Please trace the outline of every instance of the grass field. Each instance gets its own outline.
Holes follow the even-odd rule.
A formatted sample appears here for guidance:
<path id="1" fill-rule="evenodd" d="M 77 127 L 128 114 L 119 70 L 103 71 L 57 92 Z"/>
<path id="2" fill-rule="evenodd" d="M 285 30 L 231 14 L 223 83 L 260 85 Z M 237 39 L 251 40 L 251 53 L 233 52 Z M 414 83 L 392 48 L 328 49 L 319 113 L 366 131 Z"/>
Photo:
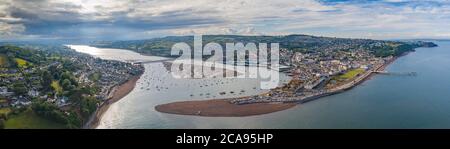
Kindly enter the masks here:
<path id="1" fill-rule="evenodd" d="M 16 61 L 17 65 L 21 68 L 26 68 L 28 63 L 29 66 L 31 64 L 27 61 L 23 59 L 19 58 L 15 58 L 14 60 Z"/>
<path id="2" fill-rule="evenodd" d="M 346 80 L 351 79 L 355 77 L 359 74 L 366 72 L 364 71 L 366 70 L 360 68 L 358 69 L 354 69 L 347 72 L 343 74 L 336 77 L 336 79 L 342 80 Z"/>
<path id="3" fill-rule="evenodd" d="M 2 73 L 1 75 L 0 73 L 0 77 L 12 77 L 19 76 L 19 74 L 18 73 L 12 74 L 8 74 Z"/>
<path id="4" fill-rule="evenodd" d="M 61 94 L 63 90 L 59 83 L 59 82 L 54 80 L 53 82 L 52 80 L 51 87 L 59 94 Z"/>
<path id="5" fill-rule="evenodd" d="M 11 116 L 5 123 L 5 128 L 8 129 L 60 129 L 65 128 L 65 126 L 61 124 L 50 121 L 46 119 L 42 118 L 37 115 L 31 110 L 27 110 L 17 115 Z"/>
<path id="6" fill-rule="evenodd" d="M 8 115 L 11 111 L 11 109 L 9 108 L 0 108 L 0 115 L 4 114 Z"/>

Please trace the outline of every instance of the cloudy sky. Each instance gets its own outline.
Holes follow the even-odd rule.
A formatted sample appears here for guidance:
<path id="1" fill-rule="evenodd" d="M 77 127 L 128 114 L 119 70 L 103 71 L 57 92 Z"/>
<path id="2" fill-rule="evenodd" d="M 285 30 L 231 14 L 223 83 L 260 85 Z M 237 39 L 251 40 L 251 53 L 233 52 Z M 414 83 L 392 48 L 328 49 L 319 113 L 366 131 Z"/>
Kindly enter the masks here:
<path id="1" fill-rule="evenodd" d="M 304 34 L 339 37 L 385 39 L 438 38 L 450 38 L 450 0 L 0 0 L 0 40 L 74 39 L 112 40 L 143 39 L 173 35 L 212 34 L 270 35 Z"/>

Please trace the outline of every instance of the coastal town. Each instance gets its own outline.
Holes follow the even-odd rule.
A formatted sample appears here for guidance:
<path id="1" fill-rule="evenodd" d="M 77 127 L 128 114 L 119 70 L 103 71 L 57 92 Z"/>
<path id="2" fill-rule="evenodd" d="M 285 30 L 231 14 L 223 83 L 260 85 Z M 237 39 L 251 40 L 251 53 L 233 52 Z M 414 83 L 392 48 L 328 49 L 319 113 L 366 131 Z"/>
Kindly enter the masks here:
<path id="1" fill-rule="evenodd" d="M 38 125 L 32 126 L 16 126 L 15 123 L 20 123 L 20 120 L 38 115 L 48 121 L 63 128 L 81 128 L 86 121 L 96 110 L 96 109 L 113 96 L 116 87 L 126 82 L 131 78 L 135 76 L 139 76 L 143 71 L 143 67 L 135 64 L 123 62 L 99 59 L 88 55 L 76 52 L 63 46 L 51 47 L 53 46 L 38 46 L 34 45 L 16 46 L 5 45 L 0 47 L 1 73 L 0 80 L 0 122 L 2 127 L 10 128 L 21 127 L 31 128 L 42 127 Z"/>
<path id="2" fill-rule="evenodd" d="M 384 58 L 374 57 L 371 54 L 364 50 L 358 50 L 353 52 L 345 52 L 341 51 L 333 53 L 329 51 L 330 56 L 320 56 L 316 53 L 312 54 L 304 54 L 297 52 L 292 55 L 290 61 L 292 62 L 290 71 L 288 72 L 292 78 L 290 82 L 284 86 L 273 89 L 263 95 L 259 95 L 246 98 L 238 98 L 230 102 L 236 104 L 243 104 L 265 102 L 298 102 L 302 103 L 322 96 L 340 92 L 350 88 L 362 81 L 372 73 L 382 70 L 381 67 L 393 60 L 394 56 L 389 56 Z M 336 57 L 335 59 L 331 59 L 328 57 Z"/>
<path id="3" fill-rule="evenodd" d="M 334 46 L 326 46 L 322 49 L 317 49 L 313 52 L 293 52 L 292 50 L 282 49 L 281 52 L 282 64 L 290 66 L 289 74 L 292 78 L 289 83 L 280 87 L 273 89 L 266 93 L 249 97 L 237 98 L 230 100 L 231 103 L 236 104 L 265 103 L 272 103 L 277 102 L 286 103 L 290 102 L 303 103 L 325 96 L 339 93 L 351 88 L 365 80 L 374 73 L 384 73 L 384 68 L 398 57 L 403 55 L 417 47 L 421 47 L 436 46 L 432 44 L 424 42 L 409 43 L 391 42 L 385 41 L 369 42 L 362 40 L 350 40 L 350 42 L 343 44 L 334 43 Z M 403 51 L 398 52 L 396 51 L 391 54 L 383 55 L 375 53 L 372 49 L 383 49 L 387 47 L 397 49 Z M 397 47 L 408 45 L 407 49 L 400 49 Z"/>
<path id="4" fill-rule="evenodd" d="M 188 101 L 167 103 L 156 106 L 155 109 L 160 112 L 166 113 L 187 115 L 210 116 L 246 116 L 264 114 L 286 109 L 293 106 L 291 104 L 300 104 L 327 96 L 343 92 L 356 86 L 374 74 L 389 74 L 389 72 L 385 72 L 384 68 L 401 56 L 413 51 L 419 47 L 433 47 L 438 46 L 431 42 L 415 41 L 399 42 L 401 41 L 388 41 L 361 39 L 350 39 L 319 37 L 300 35 L 291 35 L 280 37 L 273 37 L 272 40 L 276 41 L 280 41 L 280 64 L 288 68 L 279 69 L 290 76 L 290 81 L 278 87 L 256 95 L 242 96 L 220 99 L 213 99 L 206 101 Z M 251 38 L 247 41 L 266 41 L 268 37 L 259 37 L 262 39 L 247 37 L 238 37 L 241 38 Z M 406 75 L 415 76 L 415 72 L 407 72 Z"/>
<path id="5" fill-rule="evenodd" d="M 65 46 L 33 45 L 5 45 L 0 47 L 1 64 L 0 105 L 0 123 L 2 128 L 93 128 L 98 124 L 99 119 L 111 104 L 125 96 L 132 90 L 140 76 L 144 71 L 144 64 L 137 62 L 106 60 L 78 52 Z M 268 41 L 275 42 L 280 42 L 280 65 L 287 66 L 282 71 L 290 76 L 287 83 L 261 94 L 248 96 L 223 99 L 216 98 L 210 99 L 218 101 L 193 101 L 170 103 L 156 106 L 155 109 L 160 112 L 179 114 L 198 115 L 208 116 L 211 112 L 218 116 L 243 116 L 268 113 L 284 109 L 322 97 L 342 92 L 351 88 L 362 82 L 375 73 L 384 73 L 384 68 L 398 57 L 413 51 L 418 47 L 428 47 L 437 46 L 432 43 L 419 41 L 407 42 L 388 41 L 318 37 L 298 35 L 279 37 L 257 37 L 237 36 L 248 42 Z M 22 121 L 28 121 L 36 118 L 39 122 L 22 125 Z M 171 66 L 170 62 L 161 62 L 167 71 Z M 226 94 L 223 90 L 217 97 Z M 217 107 L 208 111 L 208 107 Z M 225 38 L 229 40 L 236 40 L 233 38 Z M 242 89 L 239 93 L 247 92 Z M 205 93 L 206 98 L 211 94 Z M 131 44 L 122 46 L 136 46 Z M 234 95 L 234 90 L 229 92 Z"/>

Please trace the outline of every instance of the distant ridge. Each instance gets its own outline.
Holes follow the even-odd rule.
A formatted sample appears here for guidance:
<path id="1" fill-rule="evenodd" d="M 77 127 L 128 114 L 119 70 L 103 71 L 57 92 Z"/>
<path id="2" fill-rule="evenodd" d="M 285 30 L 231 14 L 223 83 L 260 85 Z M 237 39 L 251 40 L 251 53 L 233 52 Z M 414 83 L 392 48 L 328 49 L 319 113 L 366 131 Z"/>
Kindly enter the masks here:
<path id="1" fill-rule="evenodd" d="M 423 46 L 436 46 L 435 44 L 430 42 L 414 41 L 408 42 L 383 40 L 361 39 L 342 38 L 330 37 L 323 37 L 300 34 L 291 34 L 293 35 L 273 36 L 269 36 L 263 35 L 259 36 L 251 35 L 206 35 L 202 36 L 204 44 L 211 42 L 215 42 L 224 46 L 227 43 L 235 43 L 239 42 L 246 43 L 279 43 L 281 48 L 296 52 L 300 52 L 305 53 L 324 50 L 345 50 L 366 49 L 372 51 L 377 56 L 385 57 L 391 55 L 398 55 L 406 51 L 411 51 L 415 48 Z M 114 41 L 101 41 L 93 42 L 91 46 L 110 48 L 129 49 L 140 53 L 158 56 L 171 57 L 170 52 L 171 47 L 176 43 L 183 42 L 187 43 L 192 46 L 194 37 L 192 36 L 169 36 L 165 37 L 142 40 Z"/>

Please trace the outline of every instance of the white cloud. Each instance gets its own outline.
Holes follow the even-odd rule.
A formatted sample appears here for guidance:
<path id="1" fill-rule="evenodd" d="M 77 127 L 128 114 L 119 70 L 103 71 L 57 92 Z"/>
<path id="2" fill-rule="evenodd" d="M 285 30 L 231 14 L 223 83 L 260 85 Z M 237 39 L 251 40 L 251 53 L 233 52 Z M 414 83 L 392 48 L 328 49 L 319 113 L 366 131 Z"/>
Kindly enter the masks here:
<path id="1" fill-rule="evenodd" d="M 0 22 L 0 38 L 7 38 L 16 37 L 20 36 L 20 32 L 21 34 L 25 29 L 25 27 L 21 24 L 10 24 L 2 22 Z"/>
<path id="2" fill-rule="evenodd" d="M 404 38 L 422 36 L 443 38 L 450 33 L 450 2 L 445 0 L 430 0 L 426 2 L 417 0 L 385 0 L 381 2 L 355 3 L 337 3 L 329 4 L 312 0 L 189 0 L 153 0 L 149 1 L 141 0 L 42 0 L 38 1 L 16 0 L 1 0 L 0 5 L 0 27 L 4 35 L 10 35 L 23 33 L 35 27 L 36 22 L 50 22 L 79 24 L 97 22 L 114 25 L 129 25 L 126 23 L 135 23 L 129 28 L 136 28 L 150 26 L 145 29 L 147 34 L 160 35 L 213 34 L 244 34 L 248 35 L 271 34 L 306 33 L 329 36 L 376 38 Z"/>

